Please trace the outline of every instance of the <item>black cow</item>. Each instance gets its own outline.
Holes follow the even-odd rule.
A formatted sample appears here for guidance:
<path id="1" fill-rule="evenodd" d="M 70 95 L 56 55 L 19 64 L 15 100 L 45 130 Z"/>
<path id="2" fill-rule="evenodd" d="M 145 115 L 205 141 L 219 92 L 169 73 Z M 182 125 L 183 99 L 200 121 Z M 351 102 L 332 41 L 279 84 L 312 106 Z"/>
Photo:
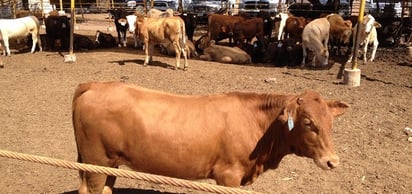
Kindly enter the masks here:
<path id="1" fill-rule="evenodd" d="M 126 16 L 129 15 L 127 11 L 123 9 L 110 9 L 112 10 L 108 10 L 109 14 L 113 17 L 116 28 L 116 29 L 118 36 L 118 46 L 121 47 L 126 47 L 127 45 L 127 33 L 126 33 L 129 27 L 129 25 L 127 21 Z"/>
<path id="2" fill-rule="evenodd" d="M 116 41 L 114 37 L 110 34 L 108 33 L 104 33 L 98 30 L 96 33 L 96 48 L 111 48 L 116 46 Z"/>
<path id="3" fill-rule="evenodd" d="M 197 25 L 197 14 L 189 13 L 183 13 L 179 15 L 183 20 L 185 24 L 186 34 L 189 40 L 193 42 L 193 37 L 195 29 Z"/>
<path id="4" fill-rule="evenodd" d="M 260 11 L 257 16 L 258 17 L 263 19 L 264 25 L 264 34 L 265 38 L 271 38 L 271 35 L 274 28 L 274 19 L 270 14 L 270 13 L 264 11 Z"/>
<path id="5" fill-rule="evenodd" d="M 46 35 L 46 39 L 49 51 L 50 50 L 67 50 L 69 49 L 70 27 L 70 21 L 68 17 L 66 16 L 54 16 L 50 15 L 45 19 Z M 61 42 L 57 48 L 56 45 L 57 42 Z"/>
<path id="6" fill-rule="evenodd" d="M 91 50 L 95 48 L 96 48 L 96 44 L 89 38 L 86 36 L 78 34 L 74 34 L 73 39 L 73 44 L 74 50 L 81 50 L 79 51 L 86 50 Z"/>
<path id="7" fill-rule="evenodd" d="M 268 63 L 270 63 L 276 66 L 295 66 L 299 65 L 303 57 L 303 52 L 301 44 L 296 43 L 293 38 L 288 38 L 288 39 L 276 41 L 272 41 L 267 45 L 263 59 L 263 62 Z"/>

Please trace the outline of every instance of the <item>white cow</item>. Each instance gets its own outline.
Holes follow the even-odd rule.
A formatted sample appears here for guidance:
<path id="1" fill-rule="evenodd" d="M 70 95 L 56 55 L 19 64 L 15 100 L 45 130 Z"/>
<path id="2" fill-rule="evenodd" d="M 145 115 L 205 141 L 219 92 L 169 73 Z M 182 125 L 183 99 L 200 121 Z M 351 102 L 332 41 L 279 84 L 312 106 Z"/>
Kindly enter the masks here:
<path id="1" fill-rule="evenodd" d="M 283 40 L 283 38 L 284 34 L 283 34 L 286 23 L 286 21 L 290 15 L 289 13 L 282 13 L 282 12 L 276 15 L 277 18 L 280 18 L 280 23 L 278 33 L 278 40 Z"/>
<path id="2" fill-rule="evenodd" d="M 319 18 L 312 21 L 306 25 L 302 33 L 302 39 L 303 59 L 301 65 L 304 67 L 307 54 L 307 49 L 308 49 L 314 52 L 314 56 L 312 62 L 312 66 L 316 66 L 316 61 L 320 62 L 323 66 L 328 64 L 329 51 L 328 53 L 328 44 L 330 29 L 330 24 L 327 18 Z"/>
<path id="3" fill-rule="evenodd" d="M 39 30 L 40 26 L 39 21 L 35 16 L 28 16 L 23 18 L 11 19 L 0 19 L 0 44 L 3 50 L 3 55 L 10 55 L 9 43 L 9 39 L 15 39 L 24 38 L 31 34 L 32 36 L 32 46 L 31 53 L 35 52 L 36 45 L 37 43 L 41 52 L 42 50 Z"/>
<path id="4" fill-rule="evenodd" d="M 367 50 L 369 45 L 372 44 L 372 51 L 371 56 L 368 61 L 373 61 L 375 58 L 376 51 L 378 47 L 379 42 L 378 41 L 377 31 L 376 28 L 380 28 L 381 24 L 377 22 L 376 21 L 374 17 L 369 14 L 364 17 L 360 27 L 360 31 L 359 42 L 361 47 L 362 45 L 363 57 L 363 63 L 366 64 L 367 60 L 367 55 L 366 57 Z M 347 62 L 347 63 L 351 63 L 352 61 L 354 51 L 355 47 L 355 43 L 357 24 L 356 24 L 353 29 L 354 30 L 353 43 L 351 54 Z"/>

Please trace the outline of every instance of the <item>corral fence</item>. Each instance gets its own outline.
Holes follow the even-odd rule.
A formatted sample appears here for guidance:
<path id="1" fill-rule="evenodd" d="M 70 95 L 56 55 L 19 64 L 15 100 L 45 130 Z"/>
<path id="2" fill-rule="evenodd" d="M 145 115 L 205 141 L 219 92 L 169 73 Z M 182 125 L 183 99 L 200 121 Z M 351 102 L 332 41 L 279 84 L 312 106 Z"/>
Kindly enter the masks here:
<path id="1" fill-rule="evenodd" d="M 357 17 L 359 9 L 360 0 L 335 0 L 329 2 L 347 2 L 347 4 L 342 4 L 337 5 L 329 4 L 322 5 L 318 4 L 314 5 L 315 0 L 267 0 L 270 2 L 281 2 L 283 3 L 274 5 L 266 4 L 262 4 L 263 0 L 217 0 L 213 2 L 220 2 L 221 9 L 214 12 L 222 12 L 222 10 L 232 13 L 246 12 L 254 15 L 260 11 L 270 11 L 271 14 L 284 10 L 284 7 L 294 15 L 309 18 L 317 18 L 323 13 L 338 13 L 347 18 Z M 387 41 L 393 44 L 402 43 L 410 44 L 412 40 L 412 0 L 367 0 L 370 2 L 366 8 L 365 13 L 370 13 L 374 16 L 376 20 L 382 24 L 382 28 L 378 29 L 378 37 L 383 47 Z M 65 11 L 66 13 L 70 13 L 70 1 L 64 0 L 0 0 L 0 18 L 15 18 L 22 15 L 32 14 L 40 18 L 49 12 L 53 10 Z M 75 0 L 75 14 L 81 14 L 81 20 L 87 20 L 83 14 L 103 13 L 107 13 L 109 9 L 118 8 L 122 8 L 132 12 L 136 11 L 139 7 L 132 7 L 127 3 L 132 0 Z M 200 7 L 199 9 L 191 10 L 188 2 L 194 2 L 199 0 L 172 0 L 170 1 L 181 2 L 183 7 L 180 9 L 197 14 L 203 14 L 209 11 L 207 7 Z M 146 0 L 146 3 L 159 2 L 167 0 Z M 198 16 L 199 24 L 202 24 L 199 17 Z M 134 0 L 139 2 L 144 0 Z"/>
<path id="2" fill-rule="evenodd" d="M 2 157 L 44 164 L 65 168 L 84 171 L 101 174 L 112 176 L 134 179 L 146 181 L 151 183 L 168 185 L 192 189 L 202 191 L 213 193 L 226 194 L 258 194 L 258 192 L 251 191 L 237 188 L 233 188 L 216 185 L 205 183 L 197 182 L 163 176 L 137 172 L 135 171 L 120 169 L 106 167 L 88 164 L 80 163 L 58 159 L 51 158 L 15 152 L 10 151 L 0 150 L 0 157 Z"/>

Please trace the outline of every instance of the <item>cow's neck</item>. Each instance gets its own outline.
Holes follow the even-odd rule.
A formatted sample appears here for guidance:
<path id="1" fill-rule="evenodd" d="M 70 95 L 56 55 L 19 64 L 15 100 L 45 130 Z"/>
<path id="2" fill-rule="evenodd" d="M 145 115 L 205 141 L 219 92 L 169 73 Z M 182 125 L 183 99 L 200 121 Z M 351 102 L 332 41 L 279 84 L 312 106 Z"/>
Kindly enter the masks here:
<path id="1" fill-rule="evenodd" d="M 260 111 L 262 111 L 267 118 L 262 120 L 258 122 L 267 122 L 262 125 L 263 126 L 264 133 L 262 137 L 257 144 L 256 149 L 252 152 L 251 157 L 256 157 L 258 165 L 263 165 L 264 170 L 277 168 L 280 162 L 284 156 L 290 153 L 289 148 L 286 141 L 287 130 L 285 124 L 280 121 L 279 118 L 286 106 L 294 97 L 289 95 L 266 95 L 260 106 Z"/>

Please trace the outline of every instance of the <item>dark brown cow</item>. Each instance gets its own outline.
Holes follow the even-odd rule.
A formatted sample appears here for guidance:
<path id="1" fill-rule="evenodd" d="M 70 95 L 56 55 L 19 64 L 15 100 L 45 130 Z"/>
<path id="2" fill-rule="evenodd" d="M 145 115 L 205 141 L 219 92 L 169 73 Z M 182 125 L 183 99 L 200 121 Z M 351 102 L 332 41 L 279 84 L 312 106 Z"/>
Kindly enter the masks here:
<path id="1" fill-rule="evenodd" d="M 250 43 L 255 36 L 258 40 L 263 40 L 264 34 L 264 22 L 262 18 L 252 18 L 235 24 L 233 32 L 234 32 L 234 42 L 240 46 L 244 43 L 245 39 L 247 43 Z"/>
<path id="2" fill-rule="evenodd" d="M 219 15 L 221 14 L 210 14 L 208 17 L 208 36 L 210 41 L 213 40 L 217 42 L 224 39 L 229 38 L 229 43 L 232 43 L 234 26 L 238 23 L 243 21 L 247 18 L 243 16 Z"/>
<path id="3" fill-rule="evenodd" d="M 117 168 L 121 165 L 126 165 L 137 171 L 187 179 L 197 179 L 212 178 L 220 185 L 236 187 L 253 183 L 259 175 L 269 169 L 277 168 L 283 157 L 289 154 L 312 158 L 317 166 L 323 169 L 332 169 L 338 166 L 339 158 L 335 153 L 332 138 L 332 128 L 334 117 L 343 114 L 348 106 L 345 102 L 324 100 L 316 91 L 307 91 L 298 95 L 285 94 L 233 92 L 213 95 L 181 95 L 152 90 L 119 82 L 94 83 L 79 84 L 75 91 L 72 108 L 74 132 L 77 145 L 79 162 L 99 165 Z M 116 177 L 80 171 L 81 183 L 78 193 L 111 193 Z"/>

